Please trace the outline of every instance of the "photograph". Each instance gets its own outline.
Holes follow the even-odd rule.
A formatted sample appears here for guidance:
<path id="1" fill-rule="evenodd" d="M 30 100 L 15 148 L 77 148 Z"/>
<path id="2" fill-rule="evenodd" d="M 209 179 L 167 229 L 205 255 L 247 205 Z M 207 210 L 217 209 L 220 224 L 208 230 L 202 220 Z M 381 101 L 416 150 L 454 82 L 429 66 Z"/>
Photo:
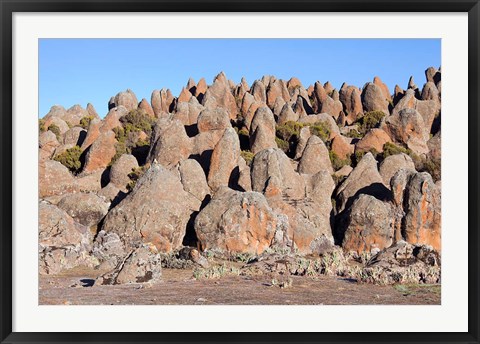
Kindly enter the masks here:
<path id="1" fill-rule="evenodd" d="M 39 38 L 38 51 L 38 305 L 400 305 L 441 305 L 442 239 L 442 137 L 442 38 Z"/>

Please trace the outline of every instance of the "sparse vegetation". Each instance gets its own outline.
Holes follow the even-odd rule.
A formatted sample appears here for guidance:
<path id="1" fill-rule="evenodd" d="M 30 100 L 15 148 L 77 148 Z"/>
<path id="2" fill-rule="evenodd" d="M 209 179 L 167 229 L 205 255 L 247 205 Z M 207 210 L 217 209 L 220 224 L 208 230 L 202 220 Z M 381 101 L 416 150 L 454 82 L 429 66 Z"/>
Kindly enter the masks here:
<path id="1" fill-rule="evenodd" d="M 356 129 L 353 129 L 349 130 L 346 134 L 347 137 L 352 138 L 362 138 L 363 136 L 363 135 L 359 133 Z"/>
<path id="2" fill-rule="evenodd" d="M 330 150 L 329 151 L 329 157 L 332 164 L 333 169 L 336 171 L 347 165 L 351 165 L 351 160 L 348 156 L 346 159 L 341 159 L 334 151 Z"/>
<path id="3" fill-rule="evenodd" d="M 132 180 L 128 183 L 127 187 L 128 191 L 132 191 L 134 188 L 137 182 L 145 173 L 148 169 L 149 166 L 143 166 L 133 169 L 128 175 L 128 177 Z"/>
<path id="4" fill-rule="evenodd" d="M 286 153 L 288 152 L 289 148 L 289 142 L 285 141 L 278 137 L 275 137 L 275 141 L 278 147 L 279 148 Z"/>
<path id="5" fill-rule="evenodd" d="M 88 129 L 90 122 L 95 118 L 92 116 L 84 116 L 80 121 L 80 127 L 82 127 L 84 129 Z"/>
<path id="6" fill-rule="evenodd" d="M 242 150 L 240 153 L 241 157 L 245 160 L 248 166 L 250 166 L 252 161 L 254 157 L 254 154 L 250 151 L 246 150 Z"/>
<path id="7" fill-rule="evenodd" d="M 49 130 L 55 134 L 58 141 L 60 142 L 61 140 L 61 134 L 60 129 L 57 125 L 53 124 L 52 124 L 48 127 L 48 131 Z"/>
<path id="8" fill-rule="evenodd" d="M 39 128 L 39 132 L 44 132 L 48 129 L 45 128 L 45 121 L 44 119 L 40 119 L 38 120 Z"/>
<path id="9" fill-rule="evenodd" d="M 329 141 L 331 130 L 331 128 L 324 122 L 317 122 L 315 123 L 310 125 L 309 124 L 311 133 L 319 137 L 325 142 Z"/>
<path id="10" fill-rule="evenodd" d="M 80 159 L 82 152 L 80 147 L 79 146 L 75 146 L 71 148 L 70 148 L 63 152 L 55 156 L 54 159 L 55 160 L 59 162 L 69 169 L 71 172 L 76 173 L 81 169 L 81 163 Z"/>
<path id="11" fill-rule="evenodd" d="M 148 137 L 151 135 L 152 129 L 155 123 L 155 119 L 151 117 L 144 111 L 140 109 L 134 109 L 136 110 L 131 110 L 128 114 L 120 118 L 120 120 L 122 123 L 126 137 L 130 132 L 141 131 L 146 133 Z"/>

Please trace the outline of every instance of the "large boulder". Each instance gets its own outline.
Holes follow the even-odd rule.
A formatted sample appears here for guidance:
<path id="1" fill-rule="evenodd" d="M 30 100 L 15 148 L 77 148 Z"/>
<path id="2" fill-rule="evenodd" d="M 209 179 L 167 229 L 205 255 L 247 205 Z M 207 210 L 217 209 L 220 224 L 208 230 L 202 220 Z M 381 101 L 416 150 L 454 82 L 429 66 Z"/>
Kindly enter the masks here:
<path id="1" fill-rule="evenodd" d="M 103 285 L 134 284 L 143 283 L 147 283 L 151 284 L 159 281 L 162 274 L 162 270 L 161 266 L 162 258 L 156 249 L 152 245 L 144 244 L 128 253 L 122 261 L 111 271 L 104 274 L 97 279 L 96 283 Z"/>
<path id="2" fill-rule="evenodd" d="M 362 194 L 353 202 L 352 206 L 348 212 L 348 225 L 345 232 L 342 244 L 343 248 L 348 251 L 356 251 L 357 253 L 374 251 L 383 249 L 390 246 L 393 242 L 394 230 L 393 223 L 392 210 L 390 204 L 379 200 L 372 196 L 368 195 Z"/>
<path id="3" fill-rule="evenodd" d="M 267 102 L 266 89 L 264 84 L 260 80 L 256 80 L 252 85 L 250 92 L 253 96 L 255 100 L 261 103 L 266 104 Z"/>
<path id="4" fill-rule="evenodd" d="M 267 105 L 271 108 L 273 108 L 275 103 L 277 100 L 279 98 L 286 102 L 290 100 L 290 97 L 285 81 L 278 79 L 275 80 L 269 84 L 266 94 L 267 98 Z"/>
<path id="5" fill-rule="evenodd" d="M 211 157 L 208 179 L 208 184 L 213 191 L 215 191 L 222 186 L 233 186 L 238 180 L 239 175 L 238 162 L 240 155 L 240 146 L 239 137 L 232 127 L 226 129 L 222 137 L 215 147 Z"/>
<path id="6" fill-rule="evenodd" d="M 415 166 L 413 161 L 410 156 L 403 153 L 398 153 L 400 154 L 391 155 L 385 158 L 380 165 L 379 172 L 383 179 L 385 185 L 390 187 L 390 182 L 395 173 L 401 169 L 408 169 L 415 172 Z"/>
<path id="7" fill-rule="evenodd" d="M 404 197 L 404 210 L 406 215 L 403 220 L 403 229 L 406 241 L 413 244 L 424 244 L 432 246 L 436 250 L 441 250 L 441 195 L 440 188 L 435 185 L 430 175 L 424 171 L 411 176 L 406 187 Z"/>
<path id="8" fill-rule="evenodd" d="M 361 93 L 359 89 L 355 86 L 348 86 L 345 82 L 341 88 L 339 94 L 339 99 L 343 105 L 344 111 L 346 115 L 346 123 L 350 124 L 356 121 L 359 116 L 363 113 L 363 108 L 361 98 Z"/>
<path id="9" fill-rule="evenodd" d="M 203 250 L 216 249 L 233 253 L 247 253 L 260 254 L 271 245 L 277 228 L 277 220 L 276 216 L 272 211 L 263 195 L 256 192 L 241 192 L 232 190 L 225 187 L 217 192 L 209 203 L 198 215 L 195 220 L 195 230 L 198 239 Z"/>
<path id="10" fill-rule="evenodd" d="M 280 125 L 293 121 L 294 122 L 298 121 L 299 117 L 299 115 L 293 111 L 293 110 L 289 102 L 285 102 L 278 116 L 278 121 L 276 122 Z"/>
<path id="11" fill-rule="evenodd" d="M 218 108 L 223 108 L 228 114 L 230 119 L 236 119 L 238 111 L 235 99 L 231 90 L 228 82 L 224 73 L 222 72 L 216 76 L 213 83 L 206 91 L 204 95 L 202 100 L 202 104 L 207 108 L 213 109 Z"/>
<path id="12" fill-rule="evenodd" d="M 415 153 L 420 155 L 423 154 L 427 154 L 429 150 L 426 141 L 428 140 L 429 134 L 424 130 L 425 126 L 422 116 L 414 109 L 407 108 L 386 118 L 381 127 L 395 142 L 400 143 L 404 145 Z"/>
<path id="13" fill-rule="evenodd" d="M 75 193 L 67 195 L 61 199 L 57 206 L 69 215 L 77 222 L 88 227 L 96 226 L 108 212 L 110 204 L 105 202 L 102 198 L 93 193 Z"/>
<path id="14" fill-rule="evenodd" d="M 318 136 L 312 135 L 308 140 L 302 156 L 299 163 L 298 168 L 298 173 L 309 174 L 314 174 L 322 170 L 325 170 L 331 174 L 333 170 L 329 155 L 328 149 L 324 143 Z"/>
<path id="15" fill-rule="evenodd" d="M 63 143 L 66 145 L 71 145 L 76 146 L 74 145 L 81 146 L 83 142 L 83 141 L 86 137 L 87 131 L 80 127 L 73 127 L 65 133 Z"/>
<path id="16" fill-rule="evenodd" d="M 182 185 L 184 190 L 193 196 L 199 201 L 204 202 L 206 198 L 211 192 L 207 182 L 205 174 L 200 164 L 195 160 L 191 159 L 187 159 L 181 161 L 178 166 L 178 169 Z"/>
<path id="17" fill-rule="evenodd" d="M 272 112 L 267 106 L 263 106 L 258 109 L 255 113 L 250 129 L 250 143 L 251 151 L 255 154 L 265 149 L 274 148 L 278 147 L 275 141 L 275 120 Z"/>
<path id="18" fill-rule="evenodd" d="M 49 129 L 48 131 L 41 133 L 39 137 L 39 161 L 51 159 L 56 149 L 60 144 L 57 140 L 56 135 L 52 132 Z"/>
<path id="19" fill-rule="evenodd" d="M 385 96 L 384 95 L 383 91 L 380 87 L 373 83 L 367 83 L 364 87 L 361 95 L 363 108 L 365 112 L 376 111 L 381 111 L 385 113 L 385 114 L 389 114 L 388 106 L 389 104 Z"/>
<path id="20" fill-rule="evenodd" d="M 165 117 L 171 110 L 172 104 L 174 101 L 174 97 L 169 89 L 163 89 L 159 90 L 153 90 L 151 97 L 151 104 L 156 117 L 158 118 Z"/>
<path id="21" fill-rule="evenodd" d="M 196 124 L 200 113 L 204 110 L 204 107 L 198 102 L 197 98 L 193 97 L 187 102 L 181 102 L 177 103 L 175 111 L 173 118 L 179 120 L 186 126 L 188 126 Z"/>
<path id="22" fill-rule="evenodd" d="M 252 169 L 251 173 L 252 181 L 252 190 L 259 192 L 265 192 L 269 181 L 275 179 L 279 185 L 281 194 L 285 197 L 292 199 L 302 199 L 305 195 L 303 178 L 297 173 L 296 173 L 290 160 L 281 149 L 275 148 L 271 148 L 262 151 L 255 155 L 252 164 Z"/>
<path id="23" fill-rule="evenodd" d="M 124 106 L 128 111 L 132 110 L 137 109 L 138 105 L 138 101 L 136 96 L 132 90 L 128 89 L 127 90 L 123 92 L 119 92 L 109 103 L 109 109 L 120 106 Z"/>
<path id="24" fill-rule="evenodd" d="M 51 160 L 46 160 L 44 161 L 39 161 L 39 198 L 42 198 L 55 195 L 60 195 L 71 192 L 75 190 L 74 179 L 72 175 L 66 167 L 59 162 Z"/>
<path id="25" fill-rule="evenodd" d="M 116 153 L 116 148 L 115 146 L 117 142 L 115 135 L 113 131 L 107 131 L 99 136 L 90 147 L 86 155 L 85 160 L 85 165 L 83 169 L 84 172 L 89 172 L 100 169 L 105 169 L 109 164 Z"/>
<path id="26" fill-rule="evenodd" d="M 109 175 L 110 183 L 116 186 L 121 190 L 126 191 L 126 187 L 131 181 L 129 175 L 133 170 L 139 166 L 137 160 L 133 155 L 129 154 L 123 154 L 115 161 L 111 167 Z"/>
<path id="27" fill-rule="evenodd" d="M 92 235 L 88 228 L 76 222 L 64 211 L 53 205 L 41 201 L 39 204 L 39 274 L 57 274 L 63 270 L 72 268 L 78 265 L 84 265 L 92 267 L 99 263 L 94 258 L 90 257 L 88 253 L 91 248 L 91 243 Z"/>
<path id="28" fill-rule="evenodd" d="M 352 140 L 342 135 L 336 135 L 333 139 L 331 143 L 331 150 L 341 159 L 348 159 L 354 152 L 354 150 L 355 146 L 349 142 Z"/>
<path id="29" fill-rule="evenodd" d="M 142 110 L 151 117 L 155 117 L 155 114 L 153 109 L 149 103 L 145 98 L 143 98 L 138 105 L 138 108 Z"/>
<path id="30" fill-rule="evenodd" d="M 221 108 L 216 108 L 212 109 L 206 109 L 200 112 L 198 116 L 198 120 L 197 124 L 198 130 L 201 134 L 203 132 L 217 130 L 223 132 L 226 128 L 231 127 L 230 119 L 225 109 Z"/>
<path id="31" fill-rule="evenodd" d="M 377 76 L 375 76 L 373 80 L 373 82 L 376 86 L 380 88 L 385 99 L 390 102 L 392 99 L 390 92 L 387 85 Z"/>
<path id="32" fill-rule="evenodd" d="M 383 180 L 377 169 L 377 162 L 371 153 L 366 153 L 347 178 L 338 188 L 336 193 L 337 197 L 337 210 L 340 212 L 349 207 L 360 194 L 366 194 L 371 195 L 381 200 L 389 199 L 389 191 L 383 183 Z"/>
<path id="33" fill-rule="evenodd" d="M 299 133 L 295 154 L 294 159 L 300 159 L 302 156 L 306 146 L 309 139 L 312 135 L 311 132 L 310 127 L 306 126 L 301 128 Z"/>
<path id="34" fill-rule="evenodd" d="M 148 162 L 153 163 L 155 160 L 159 163 L 168 168 L 175 166 L 180 161 L 188 158 L 192 152 L 193 145 L 191 140 L 186 133 L 184 125 L 180 121 L 167 118 L 160 118 L 155 125 L 152 135 L 152 145 L 147 160 Z"/>
<path id="35" fill-rule="evenodd" d="M 356 151 L 369 151 L 373 149 L 377 152 L 383 152 L 383 148 L 384 144 L 391 141 L 391 139 L 387 133 L 383 130 L 379 128 L 374 128 L 369 130 L 361 140 L 356 143 L 355 148 Z"/>
<path id="36" fill-rule="evenodd" d="M 191 214 L 198 209 L 198 201 L 194 202 L 193 197 L 184 190 L 179 178 L 159 164 L 153 164 L 150 168 L 137 182 L 132 192 L 107 214 L 102 229 L 107 233 L 116 233 L 120 239 L 123 250 L 116 248 L 114 252 L 105 251 L 104 256 L 115 260 L 122 259 L 125 254 L 140 243 L 152 243 L 161 252 L 169 252 L 180 247 L 186 231 L 186 226 Z"/>

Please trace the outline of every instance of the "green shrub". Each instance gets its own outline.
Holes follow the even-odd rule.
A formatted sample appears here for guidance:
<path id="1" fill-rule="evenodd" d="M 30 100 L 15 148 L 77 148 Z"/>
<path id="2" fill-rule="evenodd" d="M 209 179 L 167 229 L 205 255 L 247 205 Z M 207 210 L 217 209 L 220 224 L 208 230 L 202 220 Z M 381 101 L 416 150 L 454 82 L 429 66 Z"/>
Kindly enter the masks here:
<path id="1" fill-rule="evenodd" d="M 384 144 L 383 149 L 383 153 L 382 155 L 384 160 L 387 156 L 399 154 L 402 153 L 409 155 L 413 154 L 411 150 L 400 146 L 395 145 L 394 143 L 388 142 Z"/>
<path id="2" fill-rule="evenodd" d="M 334 152 L 330 150 L 329 153 L 330 160 L 335 171 L 339 170 L 340 169 L 344 166 L 347 165 L 351 165 L 351 160 L 348 156 L 346 159 L 342 159 Z"/>
<path id="3" fill-rule="evenodd" d="M 48 129 L 45 128 L 45 121 L 44 119 L 40 119 L 38 120 L 39 124 L 39 132 L 44 132 Z"/>
<path id="4" fill-rule="evenodd" d="M 282 138 L 275 137 L 275 141 L 277 144 L 278 148 L 279 148 L 286 153 L 288 152 L 289 148 L 289 142 L 286 141 L 281 139 Z"/>
<path id="5" fill-rule="evenodd" d="M 292 121 L 289 121 L 281 125 L 277 125 L 276 128 L 276 136 L 282 140 L 290 142 L 291 140 L 295 140 L 299 137 L 300 131 L 305 125 L 305 124 Z"/>
<path id="6" fill-rule="evenodd" d="M 245 128 L 243 128 L 239 130 L 238 133 L 240 137 L 240 135 L 243 136 L 249 137 L 249 133 L 247 129 Z"/>
<path id="7" fill-rule="evenodd" d="M 140 109 L 136 109 L 131 111 L 126 115 L 121 117 L 120 120 L 122 122 L 125 132 L 125 134 L 127 137 L 129 132 L 140 131 L 144 131 L 149 137 L 151 133 L 153 126 L 155 123 L 155 119 L 151 117 L 144 111 Z"/>
<path id="8" fill-rule="evenodd" d="M 323 122 L 317 122 L 313 124 L 309 124 L 311 133 L 319 137 L 325 142 L 329 141 L 331 130 L 331 129 L 327 123 Z"/>
<path id="9" fill-rule="evenodd" d="M 372 149 L 365 151 L 363 150 L 355 151 L 354 155 L 355 159 L 355 164 L 358 164 L 363 157 L 363 156 L 369 152 L 375 157 L 376 159 L 379 154 L 379 152 L 372 148 Z"/>
<path id="10" fill-rule="evenodd" d="M 251 152 L 247 150 L 242 150 L 240 154 L 242 158 L 246 161 L 247 165 L 250 166 L 252 161 L 254 157 L 254 154 Z"/>
<path id="11" fill-rule="evenodd" d="M 48 128 L 48 130 L 52 131 L 56 136 L 57 139 L 60 143 L 61 139 L 61 134 L 60 129 L 57 125 L 53 124 L 51 124 Z"/>
<path id="12" fill-rule="evenodd" d="M 347 137 L 352 138 L 361 138 L 364 136 L 355 129 L 350 129 L 352 130 L 349 130 L 346 134 Z"/>
<path id="13" fill-rule="evenodd" d="M 55 160 L 59 162 L 69 169 L 71 172 L 76 173 L 81 169 L 81 164 L 80 157 L 82 153 L 81 149 L 79 146 L 75 146 L 71 148 L 70 148 L 63 152 L 55 156 L 54 159 Z"/>
<path id="14" fill-rule="evenodd" d="M 90 116 L 85 116 L 80 120 L 80 124 L 78 125 L 84 129 L 88 129 L 89 126 L 91 121 L 94 119 L 94 116 L 92 116 L 88 115 Z"/>
<path id="15" fill-rule="evenodd" d="M 385 117 L 385 113 L 381 111 L 372 111 L 364 114 L 364 115 L 361 119 L 360 117 L 359 123 L 361 124 L 362 130 L 365 134 L 369 129 L 376 128 L 380 123 L 383 117 Z"/>

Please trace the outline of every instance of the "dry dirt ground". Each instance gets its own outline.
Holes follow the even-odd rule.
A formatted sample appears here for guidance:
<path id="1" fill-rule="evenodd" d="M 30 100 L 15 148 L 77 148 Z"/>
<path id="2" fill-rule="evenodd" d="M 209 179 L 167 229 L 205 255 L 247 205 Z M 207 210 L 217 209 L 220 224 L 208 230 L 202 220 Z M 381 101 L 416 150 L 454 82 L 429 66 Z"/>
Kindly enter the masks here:
<path id="1" fill-rule="evenodd" d="M 191 269 L 163 269 L 162 281 L 151 286 L 131 285 L 98 286 L 94 284 L 98 271 L 81 269 L 77 269 L 55 276 L 39 276 L 39 304 L 48 305 L 77 305 L 81 304 L 96 305 L 213 305 L 357 305 L 420 305 L 437 305 L 441 303 L 440 285 L 405 285 L 385 286 L 357 283 L 356 281 L 335 277 L 320 276 L 316 277 L 305 277 L 291 276 L 291 286 L 280 288 L 277 283 L 272 284 L 272 276 L 224 276 L 217 279 L 197 280 L 193 278 Z"/>

